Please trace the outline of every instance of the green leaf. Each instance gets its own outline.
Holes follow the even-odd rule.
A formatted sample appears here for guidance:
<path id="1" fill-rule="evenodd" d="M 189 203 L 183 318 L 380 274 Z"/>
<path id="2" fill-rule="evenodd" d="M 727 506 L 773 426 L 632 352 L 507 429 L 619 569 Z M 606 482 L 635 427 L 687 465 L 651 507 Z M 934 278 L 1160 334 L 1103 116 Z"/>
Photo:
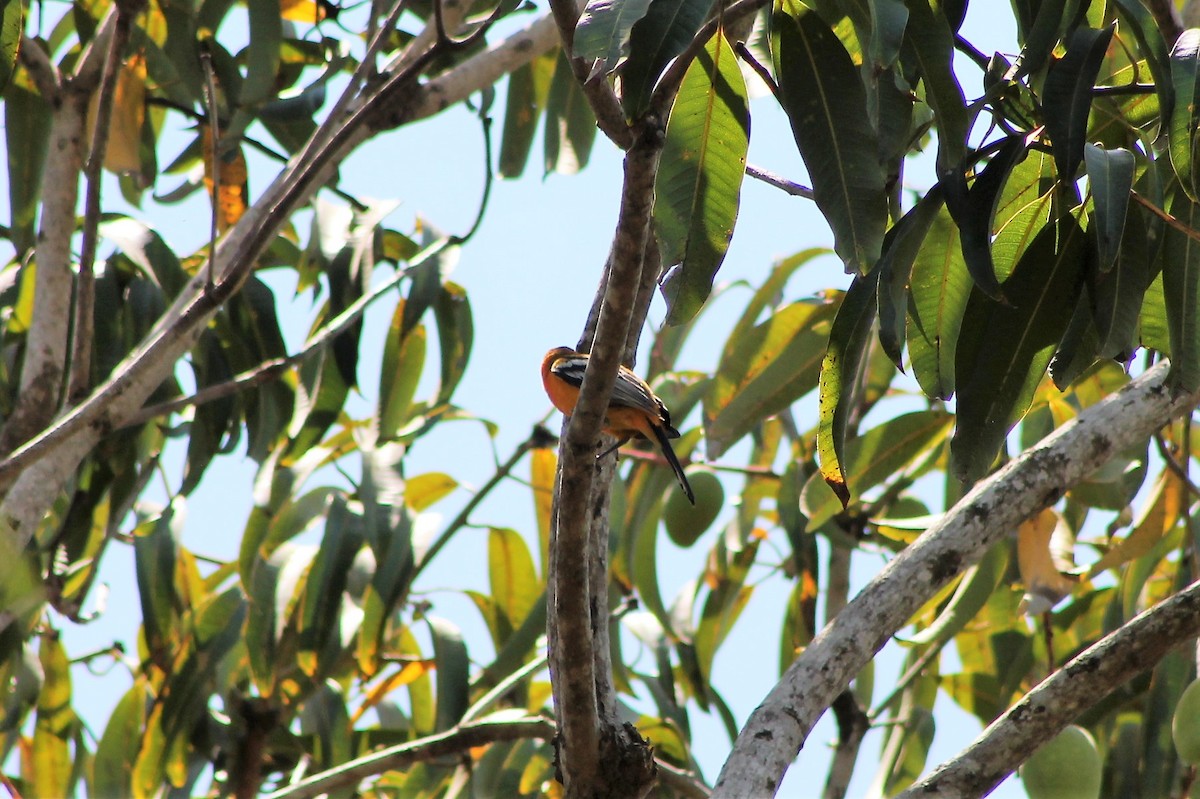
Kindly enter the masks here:
<path id="1" fill-rule="evenodd" d="M 647 110 L 654 87 L 663 71 L 672 60 L 683 53 L 703 24 L 713 4 L 712 0 L 652 0 L 647 13 L 633 27 L 630 35 L 629 58 L 621 68 L 622 103 L 626 116 L 631 119 L 639 117 Z"/>
<path id="2" fill-rule="evenodd" d="M 1111 269 L 1117 260 L 1125 226 L 1130 193 L 1132 189 L 1136 163 L 1133 153 L 1121 148 L 1107 150 L 1087 143 L 1084 147 L 1084 158 L 1095 209 L 1091 222 L 1096 232 L 1099 271 L 1104 274 Z"/>
<path id="3" fill-rule="evenodd" d="M 718 458 L 764 419 L 785 409 L 802 396 L 816 387 L 820 372 L 821 354 L 839 303 L 813 300 L 786 305 L 757 326 L 737 332 L 728 341 L 713 379 L 703 399 L 707 456 L 711 459 Z"/>
<path id="4" fill-rule="evenodd" d="M 1171 365 L 1167 383 L 1175 389 L 1191 393 L 1200 387 L 1200 242 L 1172 226 L 1167 226 L 1163 267 L 1163 287 L 1170 338 Z M 1200 230 L 1200 205 L 1178 191 L 1171 200 L 1170 213 L 1190 231 Z"/>
<path id="5" fill-rule="evenodd" d="M 283 27 L 280 12 L 280 0 L 256 0 L 248 3 L 250 43 L 246 50 L 246 79 L 242 84 L 239 99 L 242 105 L 255 105 L 275 95 L 276 78 L 280 67 Z"/>
<path id="6" fill-rule="evenodd" d="M 954 34 L 943 12 L 944 3 L 927 0 L 910 0 L 907 4 L 910 16 L 909 22 L 904 31 L 904 57 L 906 62 L 911 61 L 918 71 L 924 83 L 926 101 L 933 110 L 938 130 L 938 172 L 944 174 L 958 167 L 966 156 L 966 146 L 970 120 L 965 97 L 953 70 L 954 46 Z"/>
<path id="7" fill-rule="evenodd" d="M 991 253 L 997 278 L 1003 281 L 1013 270 L 1025 251 L 1050 218 L 1056 178 L 1052 156 L 1047 153 L 1030 150 L 1025 160 L 1012 169 L 1001 193 L 995 215 Z"/>
<path id="8" fill-rule="evenodd" d="M 592 73 L 610 74 L 618 67 L 622 58 L 628 55 L 630 35 L 633 26 L 647 14 L 651 0 L 589 0 L 576 25 L 572 47 L 572 57 L 597 61 Z"/>
<path id="9" fill-rule="evenodd" d="M 144 523 L 135 533 L 134 542 L 135 568 L 142 614 L 144 639 L 153 659 L 169 658 L 176 645 L 176 624 L 178 609 L 175 581 L 178 539 L 183 523 L 184 499 L 177 496 L 155 521 Z"/>
<path id="10" fill-rule="evenodd" d="M 676 325 L 691 320 L 710 294 L 713 280 L 726 254 L 737 217 L 749 137 L 750 120 L 745 85 L 735 54 L 721 31 L 717 32 L 688 68 L 668 119 L 664 147 L 656 182 L 653 212 L 665 266 L 680 265 L 661 286 L 668 303 L 667 324 Z"/>
<path id="11" fill-rule="evenodd" d="M 288 430 L 289 435 L 288 458 L 292 460 L 301 456 L 319 443 L 337 419 L 351 391 L 332 349 L 326 348 L 317 355 L 304 361 L 300 368 L 300 379 L 296 389 L 295 411 Z"/>
<path id="12" fill-rule="evenodd" d="M 377 414 L 379 430 L 379 440 L 384 442 L 393 440 L 410 417 L 410 411 L 423 369 L 426 355 L 426 332 L 424 326 L 417 326 L 406 334 L 402 332 L 401 325 L 407 303 L 401 302 L 397 304 L 385 342 L 380 372 L 380 387 Z"/>
<path id="13" fill-rule="evenodd" d="M 72 706 L 72 692 L 69 659 L 58 635 L 48 632 L 41 637 L 39 648 L 39 658 L 44 681 L 38 697 L 36 722 L 29 756 L 32 760 L 32 779 L 29 786 L 33 795 L 49 797 L 68 796 L 74 794 L 71 788 L 73 759 L 70 744 L 77 721 Z"/>
<path id="14" fill-rule="evenodd" d="M 437 714 L 436 729 L 445 730 L 454 726 L 469 706 L 469 661 L 467 649 L 459 628 L 447 620 L 434 616 L 426 616 L 433 642 L 436 666 Z"/>
<path id="15" fill-rule="evenodd" d="M 343 643 L 349 644 L 344 638 L 351 630 L 344 629 L 341 611 L 342 599 L 351 567 L 364 541 L 362 516 L 351 512 L 344 497 L 339 495 L 333 501 L 326 516 L 320 546 L 306 576 L 300 610 L 298 629 L 300 635 L 298 661 L 307 674 L 318 677 L 329 670 L 330 663 L 320 662 L 327 649 L 340 653 Z M 314 654 L 317 659 L 309 661 Z"/>
<path id="16" fill-rule="evenodd" d="M 24 0 L 3 0 L 0 4 L 0 92 L 4 91 L 9 84 L 16 66 L 18 54 L 24 29 Z"/>
<path id="17" fill-rule="evenodd" d="M 879 273 L 878 268 L 866 276 L 856 276 L 844 298 L 831 327 L 828 346 L 822 362 L 819 383 L 819 419 L 817 444 L 821 475 L 845 508 L 850 498 L 844 465 L 844 450 L 846 442 L 846 423 L 853 406 L 858 387 L 859 368 L 869 346 L 871 328 L 876 316 L 876 298 Z"/>
<path id="18" fill-rule="evenodd" d="M 955 363 L 959 334 L 972 285 L 971 279 L 962 256 L 958 229 L 944 207 L 935 215 L 924 243 L 917 255 L 911 271 L 907 332 L 908 349 L 915 377 L 927 396 L 946 400 L 954 393 L 956 384 Z"/>
<path id="19" fill-rule="evenodd" d="M 506 178 L 516 178 L 522 174 L 526 165 L 542 112 L 546 105 L 550 86 L 559 57 L 556 50 L 521 65 L 509 75 L 507 95 L 498 165 L 499 174 Z"/>
<path id="20" fill-rule="evenodd" d="M 183 481 L 179 490 L 181 494 L 188 495 L 197 487 L 204 472 L 221 447 L 222 442 L 231 425 L 239 421 L 235 414 L 235 402 L 233 397 L 225 397 L 201 404 L 195 410 L 188 437 L 187 456 Z M 202 331 L 191 360 L 197 390 L 228 381 L 234 376 L 225 359 L 217 336 L 210 328 Z"/>
<path id="21" fill-rule="evenodd" d="M 957 428 L 952 440 L 951 457 L 954 474 L 963 482 L 972 482 L 987 473 L 1009 431 L 1026 412 L 1070 318 L 1062 309 L 1074 307 L 1083 273 L 1086 252 L 1085 235 L 1076 221 L 1069 218 L 1056 225 L 1047 225 L 1040 231 L 1002 288 L 1010 304 L 999 304 L 976 291 L 969 300 L 955 364 L 959 375 Z"/>
<path id="22" fill-rule="evenodd" d="M 930 624 L 920 629 L 916 634 L 905 639 L 905 643 L 911 645 L 940 645 L 947 642 L 961 631 L 987 603 L 988 599 L 1001 583 L 1009 565 L 1011 546 L 1005 541 L 990 547 L 981 560 L 966 571 L 950 599 Z"/>
<path id="23" fill-rule="evenodd" d="M 7 85 L 4 95 L 4 111 L 11 238 L 18 256 L 22 256 L 36 245 L 36 224 L 42 186 L 41 178 L 48 153 L 52 117 L 50 108 L 45 100 L 33 91 L 26 80 L 18 80 Z M 34 41 L 31 46 L 42 46 Z"/>
<path id="24" fill-rule="evenodd" d="M 139 679 L 120 700 L 111 715 L 96 749 L 88 794 L 95 796 L 131 796 L 133 789 L 133 772 L 142 735 L 146 709 L 149 697 L 144 683 Z"/>
<path id="25" fill-rule="evenodd" d="M 1170 68 L 1174 98 L 1168 129 L 1168 144 L 1171 164 L 1184 190 L 1193 201 L 1198 200 L 1196 153 L 1200 140 L 1197 129 L 1200 118 L 1197 113 L 1200 101 L 1200 29 L 1188 29 L 1183 32 L 1176 41 L 1170 55 Z"/>
<path id="26" fill-rule="evenodd" d="M 596 122 L 590 106 L 565 56 L 560 54 L 550 85 L 546 105 L 546 119 L 544 149 L 545 161 L 545 173 L 573 174 L 582 169 L 588 162 L 596 131 Z"/>
<path id="27" fill-rule="evenodd" d="M 1026 30 L 1023 46 L 1018 62 L 1017 77 L 1036 74 L 1048 62 L 1059 39 L 1059 34 L 1067 0 L 1044 0 L 1037 5 L 1036 15 Z"/>
<path id="28" fill-rule="evenodd" d="M 991 298 L 1003 301 L 1003 294 L 998 281 L 992 251 L 992 232 L 1001 198 L 1002 190 L 1014 169 L 1027 155 L 1027 145 L 1024 136 L 1016 135 L 1008 138 L 989 162 L 977 176 L 964 198 L 959 199 L 959 192 L 947 192 L 947 206 L 959 227 L 964 261 L 976 286 Z"/>
<path id="29" fill-rule="evenodd" d="M 856 496 L 894 477 L 899 472 L 942 443 L 949 431 L 953 417 L 943 411 L 917 411 L 890 419 L 847 442 L 845 449 L 844 469 L 846 486 Z M 820 473 L 809 476 L 800 495 L 800 507 L 808 518 L 807 530 L 815 530 L 842 510 L 843 506 Z"/>
<path id="30" fill-rule="evenodd" d="M 436 401 L 440 405 L 449 401 L 465 373 L 473 343 L 473 324 L 470 304 L 464 289 L 455 283 L 445 282 L 434 306 L 435 317 L 438 327 L 441 361 L 441 378 Z"/>
<path id="31" fill-rule="evenodd" d="M 818 16 L 796 0 L 778 0 L 772 19 L 772 46 L 781 104 L 788 116 L 798 146 L 812 180 L 815 202 L 834 232 L 834 248 L 850 273 L 866 274 L 880 256 L 887 214 L 884 174 L 878 159 L 879 145 L 875 132 L 867 121 L 865 92 L 856 67 L 839 39 Z"/>
<path id="32" fill-rule="evenodd" d="M 1151 282 L 1146 290 L 1139 317 L 1139 341 L 1141 345 L 1169 356 L 1170 350 L 1169 325 L 1163 286 L 1164 275 L 1160 272 Z"/>
<path id="33" fill-rule="evenodd" d="M 1065 55 L 1051 65 L 1044 84 L 1042 102 L 1046 130 L 1050 134 L 1052 150 L 1059 176 L 1062 181 L 1073 182 L 1084 153 L 1093 87 L 1116 26 L 1110 26 L 1099 30 L 1082 27 L 1076 28 L 1067 38 Z"/>
<path id="34" fill-rule="evenodd" d="M 1125 219 L 1115 266 L 1106 273 L 1096 274 L 1093 291 L 1094 301 L 1094 319 L 1098 336 L 1097 355 L 1102 358 L 1112 358 L 1125 363 L 1131 358 L 1135 349 L 1139 313 L 1150 278 L 1148 260 L 1149 245 L 1143 212 L 1135 208 Z"/>
<path id="35" fill-rule="evenodd" d="M 511 635 L 512 631 L 519 628 L 544 592 L 544 588 L 538 577 L 529 548 L 519 533 L 514 530 L 501 528 L 492 528 L 489 533 L 488 544 L 488 566 L 491 595 L 507 624 L 506 634 L 497 643 L 498 647 L 503 645 Z"/>
<path id="36" fill-rule="evenodd" d="M 880 273 L 878 287 L 879 335 L 882 348 L 898 369 L 902 369 L 902 351 L 905 335 L 909 286 L 913 267 L 928 233 L 944 204 L 941 190 L 936 187 L 931 190 L 895 225 L 889 230 L 884 242 L 884 251 L 879 264 Z"/>

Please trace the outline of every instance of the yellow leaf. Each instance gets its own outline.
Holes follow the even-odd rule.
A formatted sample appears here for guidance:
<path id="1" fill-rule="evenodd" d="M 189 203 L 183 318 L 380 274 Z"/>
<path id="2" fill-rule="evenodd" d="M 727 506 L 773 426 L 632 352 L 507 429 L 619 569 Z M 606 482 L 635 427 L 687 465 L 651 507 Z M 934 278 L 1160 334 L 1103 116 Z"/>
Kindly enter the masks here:
<path id="1" fill-rule="evenodd" d="M 455 479 L 445 473 L 427 473 L 412 477 L 406 481 L 404 494 L 406 504 L 413 510 L 419 512 L 429 507 L 452 492 L 459 484 Z"/>
<path id="2" fill-rule="evenodd" d="M 362 704 L 354 712 L 351 719 L 352 723 L 357 722 L 366 712 L 374 707 L 395 689 L 411 683 L 433 669 L 435 664 L 431 659 L 410 660 L 395 674 L 384 680 L 367 694 Z"/>
<path id="3" fill-rule="evenodd" d="M 1052 538 L 1060 520 L 1056 512 L 1048 508 L 1021 524 L 1018 531 L 1018 562 L 1021 578 L 1026 588 L 1026 593 L 1021 603 L 1021 611 L 1033 615 L 1047 611 L 1071 592 L 1075 581 L 1061 573 L 1056 565 L 1051 549 Z"/>
<path id="4" fill-rule="evenodd" d="M 1168 469 L 1164 469 L 1155 485 L 1131 531 L 1125 538 L 1113 544 L 1105 554 L 1085 571 L 1084 578 L 1089 579 L 1107 569 L 1116 567 L 1146 554 L 1177 522 L 1183 499 L 1184 488 L 1176 475 Z"/>
<path id="5" fill-rule="evenodd" d="M 248 206 L 248 173 L 245 159 L 240 146 L 228 150 L 222 145 L 216 172 L 219 179 L 219 197 L 214 201 L 217 209 L 217 227 L 219 233 L 223 233 L 235 224 L 245 212 Z M 214 160 L 212 136 L 208 125 L 201 123 L 200 128 L 202 155 L 205 166 L 205 184 L 212 199 L 214 191 Z"/>
<path id="6" fill-rule="evenodd" d="M 134 53 L 118 71 L 114 90 L 113 105 L 104 160 L 104 168 L 116 174 L 138 173 L 141 169 L 141 158 L 140 154 L 142 130 L 145 120 L 145 104 L 147 69 L 145 55 Z M 99 98 L 99 93 L 93 95 L 89 112 L 89 133 L 94 130 Z"/>
<path id="7" fill-rule="evenodd" d="M 282 18 L 290 21 L 314 24 L 325 19 L 327 15 L 324 3 L 320 3 L 315 0 L 280 0 L 280 10 Z"/>
<path id="8" fill-rule="evenodd" d="M 532 450 L 531 475 L 536 520 L 539 534 L 541 560 L 544 571 L 548 564 L 548 554 L 554 483 L 557 469 L 557 456 L 555 450 L 539 447 Z"/>

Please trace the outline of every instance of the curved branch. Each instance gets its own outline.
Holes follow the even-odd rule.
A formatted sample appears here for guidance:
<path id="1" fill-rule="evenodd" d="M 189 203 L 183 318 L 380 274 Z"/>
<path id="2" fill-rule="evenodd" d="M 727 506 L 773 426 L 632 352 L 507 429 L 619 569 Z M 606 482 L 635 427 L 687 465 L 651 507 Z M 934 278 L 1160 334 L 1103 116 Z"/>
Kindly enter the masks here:
<path id="1" fill-rule="evenodd" d="M 1170 364 L 1164 360 L 1063 426 L 978 485 L 913 544 L 895 557 L 811 643 L 752 715 L 743 728 L 717 782 L 714 797 L 738 797 L 763 794 L 777 787 L 819 717 L 848 683 L 900 627 L 904 626 L 925 600 L 1035 512 L 1056 502 L 1067 488 L 1106 462 L 1116 452 L 1141 440 L 1200 402 L 1200 394 L 1176 394 L 1163 385 Z"/>
<path id="2" fill-rule="evenodd" d="M 1158 661 L 1182 641 L 1200 634 L 1200 581 L 1141 614 L 1089 647 L 1029 692 L 1025 697 L 992 723 L 967 748 L 900 795 L 904 799 L 985 796 L 1020 764 L 1088 707 Z"/>

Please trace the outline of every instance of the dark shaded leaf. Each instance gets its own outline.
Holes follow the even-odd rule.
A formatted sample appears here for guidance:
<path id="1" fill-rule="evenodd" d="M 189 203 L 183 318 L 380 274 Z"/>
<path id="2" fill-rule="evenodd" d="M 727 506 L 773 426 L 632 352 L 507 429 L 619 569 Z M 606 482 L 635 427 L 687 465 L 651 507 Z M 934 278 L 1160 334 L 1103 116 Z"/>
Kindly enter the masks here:
<path id="1" fill-rule="evenodd" d="M 1167 226 L 1163 267 L 1163 288 L 1170 339 L 1171 365 L 1168 382 L 1173 388 L 1190 393 L 1200 387 L 1200 242 L 1173 226 Z M 1200 205 L 1181 192 L 1176 192 L 1171 202 L 1170 211 L 1177 221 L 1194 233 L 1200 229 Z"/>
<path id="2" fill-rule="evenodd" d="M 1036 15 L 1028 19 L 1023 27 L 1024 40 L 1022 50 L 1018 60 L 1018 77 L 1037 73 L 1048 61 L 1059 38 L 1059 33 L 1066 5 L 1066 0 L 1044 0 L 1037 4 Z"/>
<path id="3" fill-rule="evenodd" d="M 1084 269 L 1086 235 L 1073 218 L 1056 225 L 1046 225 L 1037 235 L 1002 288 L 1010 304 L 1000 305 L 976 291 L 969 300 L 955 364 L 959 376 L 957 429 L 952 440 L 951 461 L 954 474 L 963 482 L 972 482 L 987 473 L 1009 431 L 1024 414 L 1071 317 L 1062 310 L 1074 306 Z"/>
<path id="4" fill-rule="evenodd" d="M 906 327 L 909 282 L 913 267 L 928 233 L 943 206 L 942 192 L 935 186 L 885 235 L 884 251 L 879 263 L 878 304 L 880 328 L 880 342 L 885 352 L 899 370 L 903 368 L 901 359 Z"/>
<path id="5" fill-rule="evenodd" d="M 445 282 L 434 306 L 434 311 L 439 333 L 439 348 L 442 358 L 440 383 L 436 401 L 439 405 L 449 401 L 463 376 L 468 362 L 473 344 L 473 324 L 470 305 L 466 292 L 461 286 L 451 282 Z"/>
<path id="6" fill-rule="evenodd" d="M 1084 148 L 1091 105 L 1092 90 L 1116 26 L 1110 26 L 1099 30 L 1082 27 L 1077 28 L 1068 36 L 1066 54 L 1050 66 L 1042 92 L 1042 105 L 1046 128 L 1051 138 L 1051 145 L 1060 180 L 1073 183 L 1079 165 L 1084 156 Z"/>
<path id="7" fill-rule="evenodd" d="M 843 45 L 820 17 L 795 0 L 780 0 L 772 17 L 772 46 L 781 103 L 788 116 L 796 142 L 812 179 L 815 201 L 834 232 L 834 248 L 850 273 L 866 274 L 880 256 L 887 214 L 884 175 L 879 162 L 879 141 L 867 120 L 865 95 L 859 73 Z"/>
<path id="8" fill-rule="evenodd" d="M 712 6 L 712 0 L 652 0 L 648 12 L 632 28 L 629 45 L 629 57 L 621 69 L 622 104 L 628 119 L 637 118 L 647 110 L 653 89 L 666 66 L 685 50 L 704 22 Z"/>
<path id="9" fill-rule="evenodd" d="M 459 628 L 447 620 L 434 616 L 426 616 L 433 642 L 437 672 L 436 676 L 437 692 L 437 729 L 444 730 L 454 726 L 469 706 L 469 660 L 466 646 Z"/>
<path id="10" fill-rule="evenodd" d="M 1099 345 L 1098 335 L 1093 319 L 1092 302 L 1087 292 L 1082 292 L 1078 298 L 1059 346 L 1049 365 L 1049 373 L 1056 387 L 1064 391 L 1095 362 Z M 1094 259 L 1094 250 L 1089 245 L 1089 249 Z"/>
<path id="11" fill-rule="evenodd" d="M 281 58 L 280 49 L 283 31 L 279 0 L 255 0 L 247 4 L 250 41 L 246 51 L 246 77 L 241 87 L 239 102 L 246 105 L 254 105 L 273 97 L 276 91 L 276 77 L 279 71 Z"/>
<path id="12" fill-rule="evenodd" d="M 680 265 L 661 285 L 668 302 L 667 324 L 678 325 L 691 319 L 708 298 L 716 274 L 727 252 L 737 216 L 749 137 L 750 119 L 744 80 L 732 49 L 719 30 L 693 61 L 685 75 L 668 120 L 665 143 L 657 177 L 653 212 L 664 266 Z"/>
<path id="13" fill-rule="evenodd" d="M 938 174 L 945 174 L 958 167 L 965 157 L 970 120 L 965 97 L 953 71 L 954 35 L 941 8 L 934 8 L 928 0 L 909 0 L 908 5 L 910 20 L 904 32 L 904 58 L 915 65 L 925 85 L 925 99 L 933 110 L 938 130 Z"/>
<path id="14" fill-rule="evenodd" d="M 1094 300 L 1094 317 L 1098 338 L 1097 356 L 1103 358 L 1111 358 L 1124 362 L 1132 357 L 1136 342 L 1139 314 L 1149 280 L 1147 232 L 1143 212 L 1135 208 L 1127 215 L 1115 266 L 1106 273 L 1097 274 L 1092 292 Z"/>
<path id="15" fill-rule="evenodd" d="M 1027 145 L 1023 136 L 1017 135 L 1008 138 L 976 178 L 963 199 L 954 191 L 947 191 L 947 207 L 959 228 L 964 261 L 976 287 L 992 298 L 1003 302 L 1003 294 L 998 281 L 992 251 L 992 232 L 1001 198 L 1001 193 L 1015 167 L 1027 156 Z M 953 181 L 946 186 L 956 185 Z"/>
<path id="16" fill-rule="evenodd" d="M 628 55 L 630 34 L 634 24 L 646 16 L 651 0 L 589 0 L 577 21 L 572 46 L 572 57 L 596 61 L 594 72 L 609 74 L 618 67 L 622 58 Z"/>
<path id="17" fill-rule="evenodd" d="M 1100 273 L 1106 273 L 1113 267 L 1120 251 L 1136 163 L 1132 152 L 1124 149 L 1106 150 L 1090 144 L 1084 144 L 1084 158 L 1095 209 L 1091 222 L 1096 234 L 1098 267 Z"/>

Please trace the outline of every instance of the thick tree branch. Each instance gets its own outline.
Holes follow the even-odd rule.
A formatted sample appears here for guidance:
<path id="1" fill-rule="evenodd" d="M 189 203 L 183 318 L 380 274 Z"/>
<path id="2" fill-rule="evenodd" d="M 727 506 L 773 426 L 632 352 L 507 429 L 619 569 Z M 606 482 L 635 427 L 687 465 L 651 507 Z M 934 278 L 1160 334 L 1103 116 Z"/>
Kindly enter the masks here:
<path id="1" fill-rule="evenodd" d="M 577 404 L 560 443 L 560 472 L 555 508 L 548 597 L 551 670 L 556 712 L 560 725 L 560 762 L 568 797 L 619 796 L 601 789 L 607 780 L 620 776 L 618 764 L 601 759 L 601 746 L 614 742 L 628 732 L 618 725 L 611 673 L 598 673 L 598 647 L 607 640 L 608 590 L 607 574 L 594 563 L 607 553 L 607 501 L 612 462 L 606 460 L 606 475 L 595 482 L 597 438 L 630 331 L 630 325 L 641 280 L 653 197 L 653 187 L 662 145 L 663 130 L 656 120 L 644 126 L 626 157 L 625 178 L 617 229 L 608 263 L 609 272 L 588 367 Z M 595 531 L 603 525 L 605 536 Z"/>
<path id="2" fill-rule="evenodd" d="M 1176 394 L 1162 385 L 1170 364 L 1163 361 L 1081 414 L 979 484 L 912 545 L 895 557 L 809 646 L 751 716 L 739 736 L 716 784 L 714 797 L 738 797 L 774 792 L 820 716 L 850 681 L 898 629 L 905 625 L 925 600 L 1035 512 L 1056 502 L 1068 487 L 1106 462 L 1116 452 L 1149 437 L 1154 431 L 1195 407 L 1200 396 Z"/>
<path id="3" fill-rule="evenodd" d="M 1200 582 L 1193 585 L 1142 613 L 1085 650 L 1047 678 L 989 726 L 967 748 L 900 795 L 905 799 L 929 798 L 962 799 L 986 795 L 1015 768 L 1085 710 L 1141 672 L 1152 667 L 1173 648 L 1200 633 Z"/>
<path id="4" fill-rule="evenodd" d="M 76 227 L 76 207 L 85 153 L 88 107 L 92 92 L 96 89 L 116 23 L 116 10 L 111 10 L 79 60 L 74 75 L 57 83 L 53 94 L 45 97 L 53 106 L 49 147 L 42 182 L 42 217 L 37 243 L 34 312 L 27 336 L 17 404 L 0 434 L 0 455 L 5 455 L 50 424 L 58 408 L 68 361 L 73 276 L 71 247 Z M 26 61 L 40 86 L 58 77 L 37 42 L 30 42 L 32 51 Z"/>

